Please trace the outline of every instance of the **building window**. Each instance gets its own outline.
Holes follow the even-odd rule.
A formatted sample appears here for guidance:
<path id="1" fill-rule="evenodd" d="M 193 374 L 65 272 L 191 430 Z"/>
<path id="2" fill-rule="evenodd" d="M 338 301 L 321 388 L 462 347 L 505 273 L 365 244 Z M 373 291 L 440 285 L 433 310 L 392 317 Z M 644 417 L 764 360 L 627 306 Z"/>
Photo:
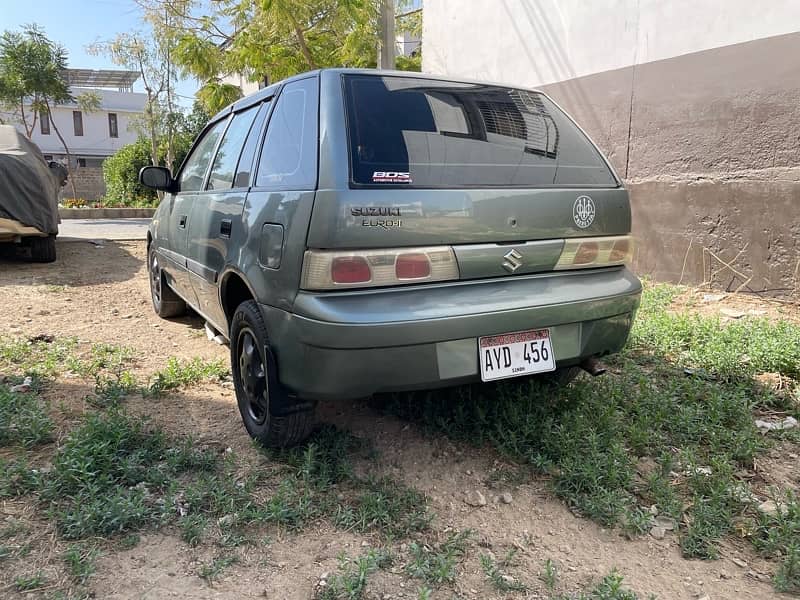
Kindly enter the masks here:
<path id="1" fill-rule="evenodd" d="M 40 131 L 42 135 L 50 135 L 50 128 L 49 113 L 45 110 L 40 110 L 39 113 Z"/>
<path id="2" fill-rule="evenodd" d="M 73 111 L 73 116 L 74 136 L 84 136 L 83 130 L 83 126 L 82 115 L 81 111 Z"/>
<path id="3" fill-rule="evenodd" d="M 113 113 L 108 113 L 109 130 L 109 134 L 111 138 L 118 138 L 118 129 L 117 114 Z"/>
<path id="4" fill-rule="evenodd" d="M 78 157 L 77 162 L 78 167 L 85 168 L 86 166 L 86 159 L 84 158 L 79 158 Z"/>

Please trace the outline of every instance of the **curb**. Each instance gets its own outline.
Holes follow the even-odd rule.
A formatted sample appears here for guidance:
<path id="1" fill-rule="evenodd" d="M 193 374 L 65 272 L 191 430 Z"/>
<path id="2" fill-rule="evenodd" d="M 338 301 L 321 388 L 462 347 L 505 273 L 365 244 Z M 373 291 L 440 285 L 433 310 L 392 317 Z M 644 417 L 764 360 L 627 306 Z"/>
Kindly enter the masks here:
<path id="1" fill-rule="evenodd" d="M 156 208 L 63 208 L 59 207 L 59 215 L 62 220 L 67 219 L 109 219 L 132 218 L 152 218 L 155 212 Z"/>

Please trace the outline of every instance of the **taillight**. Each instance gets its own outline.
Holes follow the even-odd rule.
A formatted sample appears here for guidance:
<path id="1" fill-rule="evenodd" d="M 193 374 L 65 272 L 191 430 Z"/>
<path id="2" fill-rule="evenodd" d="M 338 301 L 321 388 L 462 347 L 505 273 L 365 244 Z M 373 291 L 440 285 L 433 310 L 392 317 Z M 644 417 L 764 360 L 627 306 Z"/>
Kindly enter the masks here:
<path id="1" fill-rule="evenodd" d="M 422 253 L 407 253 L 398 255 L 395 264 L 395 274 L 398 279 L 404 279 L 408 280 L 417 279 L 421 279 L 429 277 L 431 272 L 431 266 L 427 255 Z"/>
<path id="2" fill-rule="evenodd" d="M 619 265 L 631 262 L 633 251 L 633 244 L 631 236 L 608 236 L 606 237 L 582 238 L 566 239 L 560 257 L 554 268 L 558 270 Z"/>
<path id="3" fill-rule="evenodd" d="M 363 257 L 355 256 L 335 257 L 331 265 L 331 278 L 334 283 L 341 284 L 348 284 L 369 282 L 371 278 L 371 272 L 369 266 Z"/>
<path id="4" fill-rule="evenodd" d="M 362 287 L 376 287 L 451 280 L 459 279 L 459 271 L 454 252 L 450 247 L 437 247 L 343 251 L 307 250 L 304 257 L 301 287 L 308 290 L 325 290 Z"/>

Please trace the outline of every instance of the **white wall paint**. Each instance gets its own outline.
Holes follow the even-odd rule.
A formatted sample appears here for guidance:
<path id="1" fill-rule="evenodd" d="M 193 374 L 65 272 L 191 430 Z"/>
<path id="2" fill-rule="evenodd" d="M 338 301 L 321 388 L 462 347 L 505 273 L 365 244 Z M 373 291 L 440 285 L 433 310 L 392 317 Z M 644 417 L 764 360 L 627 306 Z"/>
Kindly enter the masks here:
<path id="1" fill-rule="evenodd" d="M 480 0 L 425 0 L 423 27 L 423 69 L 428 72 L 532 86 L 538 86 L 604 71 L 767 37 L 800 31 L 800 0 L 640 0 Z"/>
<path id="2" fill-rule="evenodd" d="M 138 137 L 130 122 L 142 114 L 146 99 L 146 94 L 103 90 L 91 90 L 100 96 L 101 101 L 99 110 L 92 112 L 82 111 L 83 127 L 83 136 L 74 135 L 73 111 L 80 109 L 75 105 L 57 106 L 53 108 L 53 119 L 73 156 L 93 156 L 102 157 L 109 156 L 126 144 L 134 143 Z M 38 118 L 32 139 L 46 155 L 64 155 L 64 149 L 52 125 L 48 136 L 42 134 Z M 117 113 L 118 137 L 113 139 L 110 135 L 108 113 Z M 72 88 L 73 97 L 90 90 L 81 88 Z M 14 123 L 13 116 L 6 114 L 0 115 Z M 28 122 L 33 121 L 28 107 L 26 107 Z M 24 131 L 21 123 L 17 128 Z"/>

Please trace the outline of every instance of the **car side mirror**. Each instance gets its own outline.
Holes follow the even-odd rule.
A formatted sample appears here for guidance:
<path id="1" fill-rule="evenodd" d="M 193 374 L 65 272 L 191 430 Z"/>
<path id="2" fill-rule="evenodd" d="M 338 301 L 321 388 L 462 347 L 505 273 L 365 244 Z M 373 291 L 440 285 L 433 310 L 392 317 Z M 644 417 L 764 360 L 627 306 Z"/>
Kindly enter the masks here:
<path id="1" fill-rule="evenodd" d="M 160 191 L 171 192 L 175 191 L 175 181 L 172 177 L 170 170 L 168 168 L 159 166 L 144 166 L 139 173 L 139 181 L 143 186 Z"/>

